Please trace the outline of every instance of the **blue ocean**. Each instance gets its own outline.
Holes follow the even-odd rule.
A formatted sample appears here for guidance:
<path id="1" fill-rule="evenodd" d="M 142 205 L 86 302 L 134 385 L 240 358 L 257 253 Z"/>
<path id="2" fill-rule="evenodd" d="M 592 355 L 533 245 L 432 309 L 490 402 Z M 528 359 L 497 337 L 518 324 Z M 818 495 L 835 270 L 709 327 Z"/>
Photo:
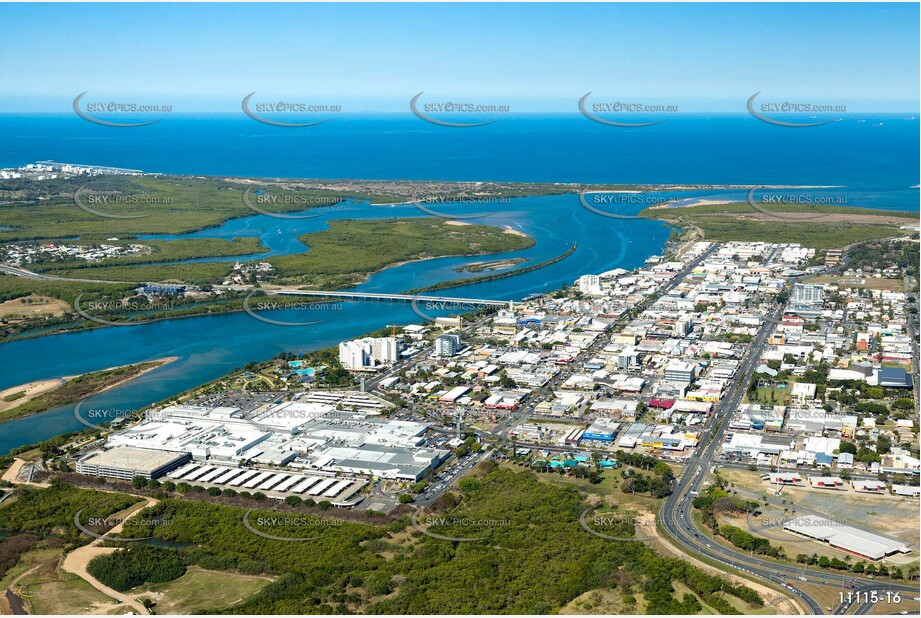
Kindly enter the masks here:
<path id="1" fill-rule="evenodd" d="M 484 180 L 550 182 L 836 185 L 880 192 L 880 207 L 893 207 L 894 194 L 919 185 L 919 123 L 911 114 L 845 115 L 840 121 L 817 127 L 791 128 L 770 125 L 747 115 L 676 114 L 660 125 L 638 128 L 604 126 L 577 114 L 544 115 L 534 114 L 509 115 L 488 126 L 461 128 L 434 126 L 409 114 L 341 115 L 318 127 L 287 128 L 264 125 L 241 114 L 164 115 L 160 122 L 146 127 L 118 128 L 99 126 L 71 114 L 0 114 L 0 167 L 10 167 L 41 160 L 116 166 L 162 173 L 278 177 L 393 179 Z M 917 207 L 917 191 L 905 194 L 901 207 Z"/>

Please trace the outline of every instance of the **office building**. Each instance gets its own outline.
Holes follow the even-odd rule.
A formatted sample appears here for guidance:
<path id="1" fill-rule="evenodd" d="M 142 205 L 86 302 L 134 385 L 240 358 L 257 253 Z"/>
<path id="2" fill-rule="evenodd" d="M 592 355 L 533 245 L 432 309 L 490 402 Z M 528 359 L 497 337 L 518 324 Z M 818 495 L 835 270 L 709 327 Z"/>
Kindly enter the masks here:
<path id="1" fill-rule="evenodd" d="M 690 383 L 694 381 L 696 377 L 697 366 L 692 363 L 673 360 L 665 368 L 664 376 L 666 381 L 682 383 Z"/>

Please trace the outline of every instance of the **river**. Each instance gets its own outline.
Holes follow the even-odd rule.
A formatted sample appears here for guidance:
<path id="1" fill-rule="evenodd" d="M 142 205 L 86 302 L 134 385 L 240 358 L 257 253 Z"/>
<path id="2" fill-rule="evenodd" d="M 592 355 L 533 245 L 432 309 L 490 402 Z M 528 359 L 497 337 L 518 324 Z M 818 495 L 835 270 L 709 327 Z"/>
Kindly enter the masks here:
<path id="1" fill-rule="evenodd" d="M 0 365 L 8 369 L 0 375 L 0 390 L 39 379 L 76 374 L 173 355 L 179 360 L 90 399 L 85 406 L 123 411 L 138 409 L 216 378 L 251 361 L 268 359 L 284 351 L 298 353 L 323 348 L 390 324 L 407 324 L 421 321 L 408 304 L 379 302 L 342 302 L 321 311 L 282 310 L 265 314 L 278 321 L 323 321 L 315 325 L 295 327 L 264 323 L 242 312 L 203 317 L 169 320 L 134 326 L 113 327 L 13 341 L 0 345 Z M 631 270 L 661 250 L 671 230 L 657 221 L 615 219 L 601 216 L 584 208 L 576 195 L 518 198 L 501 205 L 448 205 L 442 209 L 453 214 L 496 213 L 470 222 L 509 227 L 532 236 L 537 243 L 529 249 L 485 256 L 440 258 L 394 266 L 375 274 L 356 289 L 383 292 L 398 292 L 447 280 L 474 277 L 489 273 L 458 272 L 453 269 L 472 262 L 514 257 L 528 258 L 519 268 L 560 255 L 576 241 L 579 247 L 572 255 L 545 268 L 514 277 L 452 288 L 447 294 L 458 297 L 518 300 L 530 294 L 555 289 L 587 273 L 598 273 L 618 267 Z M 381 206 L 351 203 L 341 209 L 332 208 L 322 217 L 297 221 L 257 215 L 230 221 L 220 227 L 181 237 L 262 236 L 275 254 L 304 250 L 296 235 L 324 228 L 329 219 L 429 216 L 409 205 Z M 0 424 L 0 453 L 84 427 L 73 415 L 73 406 L 64 406 L 39 414 Z"/>

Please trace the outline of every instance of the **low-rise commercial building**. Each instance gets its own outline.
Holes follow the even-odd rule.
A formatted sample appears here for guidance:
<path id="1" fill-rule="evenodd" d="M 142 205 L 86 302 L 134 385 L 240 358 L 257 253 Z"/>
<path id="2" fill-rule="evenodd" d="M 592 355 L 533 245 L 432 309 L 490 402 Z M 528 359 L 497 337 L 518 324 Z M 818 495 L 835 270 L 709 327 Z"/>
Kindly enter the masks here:
<path id="1" fill-rule="evenodd" d="M 146 449 L 127 446 L 119 446 L 114 448 L 93 452 L 83 457 L 77 461 L 76 467 L 77 473 L 126 480 L 130 480 L 137 476 L 147 479 L 156 479 L 179 467 L 189 461 L 191 457 L 189 453 Z"/>

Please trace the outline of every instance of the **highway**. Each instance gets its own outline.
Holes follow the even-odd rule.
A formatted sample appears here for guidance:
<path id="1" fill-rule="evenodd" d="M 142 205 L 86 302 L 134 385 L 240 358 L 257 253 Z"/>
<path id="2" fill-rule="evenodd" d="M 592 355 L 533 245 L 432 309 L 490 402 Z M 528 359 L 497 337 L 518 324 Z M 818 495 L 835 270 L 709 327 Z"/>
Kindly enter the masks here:
<path id="1" fill-rule="evenodd" d="M 725 396 L 717 405 L 712 418 L 702 435 L 698 449 L 687 461 L 683 474 L 676 482 L 675 491 L 665 500 L 658 521 L 670 537 L 691 554 L 701 555 L 710 561 L 738 570 L 744 576 L 761 578 L 793 595 L 813 614 L 824 614 L 827 610 L 800 586 L 804 584 L 827 586 L 837 589 L 846 597 L 847 592 L 898 591 L 910 599 L 918 594 L 918 588 L 859 578 L 849 573 L 830 570 L 821 570 L 765 559 L 721 544 L 696 527 L 692 518 L 692 499 L 703 487 L 712 466 L 738 467 L 743 465 L 717 461 L 717 457 L 733 413 L 741 403 L 750 380 L 767 345 L 767 341 L 782 314 L 783 306 L 776 306 L 767 315 L 740 362 L 737 372 Z M 695 267 L 719 247 L 715 243 L 710 249 L 690 262 L 679 272 L 660 287 L 657 293 L 640 303 L 621 319 L 625 321 L 680 284 Z M 482 437 L 504 437 L 509 427 L 533 416 L 533 402 L 528 402 L 501 421 L 488 433 L 477 431 Z M 593 344 L 578 354 L 568 366 L 562 369 L 546 387 L 551 390 L 565 379 L 600 347 L 607 343 L 605 336 L 600 336 Z M 835 608 L 828 607 L 827 611 L 842 614 L 847 612 L 852 604 L 842 603 Z M 571 447 L 538 446 L 554 452 L 576 450 Z M 863 614 L 872 610 L 873 604 L 864 602 L 855 613 Z M 436 490 L 424 498 L 426 504 L 442 492 Z M 447 486 L 466 470 L 462 469 L 452 474 Z M 410 366 L 418 363 L 420 359 L 412 359 Z M 374 379 L 374 386 L 380 380 L 381 376 Z M 534 444 L 521 444 L 534 449 Z"/>
<path id="2" fill-rule="evenodd" d="M 777 307 L 768 315 L 751 344 L 725 397 L 717 407 L 707 435 L 711 435 L 709 442 L 703 443 L 688 461 L 676 491 L 667 498 L 660 513 L 659 523 L 672 538 L 692 553 L 700 554 L 711 560 L 779 585 L 795 595 L 815 614 L 825 613 L 817 601 L 799 587 L 799 582 L 837 587 L 841 590 L 872 590 L 889 589 L 917 593 L 917 588 L 868 580 L 834 571 L 821 571 L 765 559 L 725 546 L 711 539 L 694 525 L 692 515 L 693 496 L 702 488 L 724 438 L 732 413 L 740 404 L 748 383 L 760 359 L 775 323 L 782 311 L 782 307 Z"/>
<path id="3" fill-rule="evenodd" d="M 708 541 L 706 534 L 702 534 L 693 523 L 692 512 L 693 497 L 703 486 L 727 429 L 732 412 L 741 402 L 747 384 L 757 365 L 773 327 L 783 308 L 777 306 L 767 317 L 752 342 L 726 395 L 717 407 L 711 424 L 713 429 L 705 433 L 697 452 L 690 458 L 679 481 L 681 487 L 667 498 L 661 509 L 659 523 L 673 539 L 693 553 L 699 553 L 710 559 L 785 586 L 777 573 L 791 571 L 788 578 L 795 579 L 799 570 L 774 564 Z M 791 586 L 794 592 L 815 615 L 823 613 L 819 604 L 803 591 Z"/>
<path id="4" fill-rule="evenodd" d="M 82 279 L 61 277 L 44 275 L 37 273 L 18 267 L 3 263 L 0 266 L 0 272 L 11 275 L 28 279 L 62 281 L 69 281 L 89 283 L 122 284 L 134 282 L 88 279 Z"/>

